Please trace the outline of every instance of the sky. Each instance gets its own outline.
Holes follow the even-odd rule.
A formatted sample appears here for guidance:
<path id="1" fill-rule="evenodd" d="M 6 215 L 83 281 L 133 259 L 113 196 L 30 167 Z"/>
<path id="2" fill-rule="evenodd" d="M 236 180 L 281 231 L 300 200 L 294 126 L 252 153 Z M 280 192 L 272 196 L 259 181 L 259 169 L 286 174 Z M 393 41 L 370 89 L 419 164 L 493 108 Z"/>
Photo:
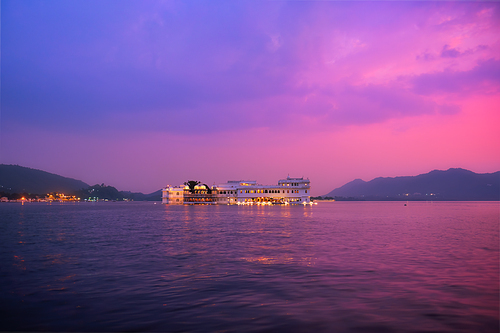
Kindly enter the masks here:
<path id="1" fill-rule="evenodd" d="M 147 193 L 192 179 L 211 184 L 235 180 L 255 180 L 262 184 L 274 184 L 286 176 L 310 178 L 312 195 L 323 195 L 357 177 L 367 181 L 377 177 L 407 176 L 459 167 L 480 173 L 500 171 L 500 2 L 410 1 L 199 1 L 1 0 L 1 74 L 0 163 L 22 165 L 81 180 L 91 185 L 104 183 L 125 190 Z"/>

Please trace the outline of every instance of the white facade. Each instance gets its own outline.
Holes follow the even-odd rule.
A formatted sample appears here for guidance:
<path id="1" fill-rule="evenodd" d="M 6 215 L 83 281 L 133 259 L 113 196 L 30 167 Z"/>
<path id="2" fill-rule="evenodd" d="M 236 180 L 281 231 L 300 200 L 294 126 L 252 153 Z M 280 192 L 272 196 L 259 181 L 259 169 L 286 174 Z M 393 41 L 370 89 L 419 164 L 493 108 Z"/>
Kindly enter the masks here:
<path id="1" fill-rule="evenodd" d="M 213 193 L 205 195 L 211 199 L 198 202 L 206 205 L 208 200 L 211 204 L 226 204 L 251 205 L 256 204 L 260 205 L 269 204 L 311 204 L 310 197 L 310 179 L 286 177 L 288 178 L 279 180 L 277 185 L 263 185 L 259 184 L 255 181 L 231 181 L 211 187 Z M 163 191 L 162 203 L 188 203 L 192 204 L 193 202 L 187 202 L 183 196 L 190 196 L 188 187 L 166 187 Z"/>
<path id="2" fill-rule="evenodd" d="M 310 204 L 310 180 L 301 178 L 288 178 L 279 181 L 277 185 L 262 185 L 258 184 L 254 181 L 250 181 L 230 182 L 217 186 L 218 197 L 223 199 L 217 202 L 229 204 L 233 203 L 240 204 Z"/>
<path id="3" fill-rule="evenodd" d="M 165 187 L 167 188 L 162 189 L 162 203 L 165 204 L 183 204 L 184 202 L 184 187 L 186 186 L 176 186 L 178 187 L 170 186 Z"/>
<path id="4" fill-rule="evenodd" d="M 249 182 L 239 181 L 229 181 L 226 183 L 215 186 L 216 190 L 216 197 L 215 201 L 219 204 L 237 204 L 238 200 L 238 188 Z M 252 182 L 255 183 L 257 182 Z"/>

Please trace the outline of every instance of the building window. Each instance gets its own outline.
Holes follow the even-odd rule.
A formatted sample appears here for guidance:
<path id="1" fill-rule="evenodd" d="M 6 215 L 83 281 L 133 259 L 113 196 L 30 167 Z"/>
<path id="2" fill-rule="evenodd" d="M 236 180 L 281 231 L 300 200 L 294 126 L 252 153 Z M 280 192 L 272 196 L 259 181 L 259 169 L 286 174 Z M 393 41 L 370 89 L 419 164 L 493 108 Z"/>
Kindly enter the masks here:
<path id="1" fill-rule="evenodd" d="M 307 190 L 305 190 L 305 193 L 307 193 Z"/>

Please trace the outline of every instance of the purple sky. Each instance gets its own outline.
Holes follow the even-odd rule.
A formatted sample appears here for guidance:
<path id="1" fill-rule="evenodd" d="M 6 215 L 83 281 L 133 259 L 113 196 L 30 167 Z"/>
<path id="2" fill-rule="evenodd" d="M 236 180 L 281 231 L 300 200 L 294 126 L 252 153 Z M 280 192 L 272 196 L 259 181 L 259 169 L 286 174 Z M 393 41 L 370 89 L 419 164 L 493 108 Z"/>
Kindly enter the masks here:
<path id="1" fill-rule="evenodd" d="M 105 183 L 123 190 L 152 192 L 168 184 L 179 184 L 191 178 L 210 184 L 243 178 L 270 185 L 287 176 L 310 177 L 313 195 L 321 195 L 356 178 L 368 180 L 378 176 L 412 175 L 459 166 L 477 172 L 500 171 L 500 2 L 416 2 L 398 1 L 374 2 L 304 1 L 5 1 L 1 2 L 1 163 L 17 164 L 80 179 L 90 184 Z"/>

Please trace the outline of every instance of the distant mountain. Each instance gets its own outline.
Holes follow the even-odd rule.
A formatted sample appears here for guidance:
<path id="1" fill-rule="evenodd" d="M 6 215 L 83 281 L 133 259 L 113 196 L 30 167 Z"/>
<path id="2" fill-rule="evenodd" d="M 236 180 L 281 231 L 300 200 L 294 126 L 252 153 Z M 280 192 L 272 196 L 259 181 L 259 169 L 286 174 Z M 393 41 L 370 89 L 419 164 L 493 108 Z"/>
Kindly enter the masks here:
<path id="1" fill-rule="evenodd" d="M 162 194 L 162 190 L 161 189 L 159 190 L 149 194 L 144 194 L 140 192 L 136 192 L 122 191 L 123 196 L 129 199 L 136 201 L 161 201 Z"/>
<path id="2" fill-rule="evenodd" d="M 46 172 L 41 170 L 33 169 L 16 165 L 12 165 L 0 164 L 0 191 L 8 193 L 27 193 L 44 194 L 52 192 L 67 193 L 73 192 L 84 188 L 88 188 L 89 185 L 79 180 L 69 178 Z"/>
<path id="3" fill-rule="evenodd" d="M 369 200 L 481 200 L 500 200 L 500 171 L 493 173 L 478 174 L 471 171 L 459 168 L 452 168 L 445 171 L 435 170 L 428 173 L 415 176 L 393 177 L 379 177 L 367 182 L 360 179 L 354 180 L 324 195 L 330 197 L 338 197 Z"/>
<path id="4" fill-rule="evenodd" d="M 104 185 L 106 184 L 97 184 L 87 188 L 79 190 L 73 194 L 80 198 L 92 200 L 93 199 L 122 200 L 124 197 L 123 192 L 118 191 L 115 187 Z"/>
<path id="5" fill-rule="evenodd" d="M 89 198 L 96 197 L 101 199 L 116 200 L 130 199 L 136 201 L 161 201 L 161 190 L 148 194 L 144 194 L 139 192 L 119 191 L 116 188 L 102 184 L 97 184 L 92 186 L 82 181 L 57 175 L 40 170 L 14 165 L 10 165 L 0 164 L 0 191 L 9 197 L 14 193 L 28 193 L 42 195 L 53 192 L 63 193 L 73 195 L 82 198 Z"/>

